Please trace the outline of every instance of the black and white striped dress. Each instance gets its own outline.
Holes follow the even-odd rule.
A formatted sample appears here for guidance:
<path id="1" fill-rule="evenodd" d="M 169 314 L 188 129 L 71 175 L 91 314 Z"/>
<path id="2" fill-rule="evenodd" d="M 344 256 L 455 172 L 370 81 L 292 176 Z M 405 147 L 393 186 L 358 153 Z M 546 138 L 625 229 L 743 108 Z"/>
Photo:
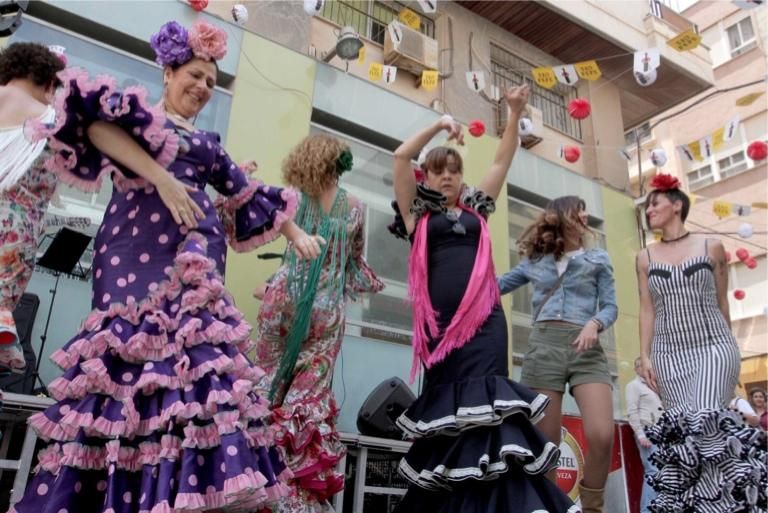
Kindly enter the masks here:
<path id="1" fill-rule="evenodd" d="M 675 265 L 652 261 L 649 250 L 648 285 L 655 309 L 655 319 L 651 358 L 665 412 L 657 424 L 648 429 L 648 437 L 658 448 L 653 458 L 659 470 L 649 481 L 659 494 L 650 509 L 655 512 L 705 513 L 766 512 L 767 461 L 765 447 L 765 435 L 761 430 L 748 427 L 739 414 L 727 409 L 738 381 L 740 366 L 740 354 L 737 343 L 718 305 L 713 266 L 705 244 L 704 254 Z"/>

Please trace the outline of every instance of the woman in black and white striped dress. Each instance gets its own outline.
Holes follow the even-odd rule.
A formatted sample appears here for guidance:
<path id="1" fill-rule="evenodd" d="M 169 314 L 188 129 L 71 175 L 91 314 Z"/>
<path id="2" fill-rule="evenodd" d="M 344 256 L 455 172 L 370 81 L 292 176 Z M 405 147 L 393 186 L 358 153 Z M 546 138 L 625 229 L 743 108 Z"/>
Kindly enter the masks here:
<path id="1" fill-rule="evenodd" d="M 648 437 L 659 449 L 652 458 L 660 471 L 649 481 L 658 493 L 650 508 L 653 512 L 708 513 L 765 512 L 768 480 L 765 435 L 745 424 L 739 414 L 727 408 L 738 380 L 740 365 L 740 351 L 731 330 L 727 296 L 728 268 L 723 246 L 720 241 L 690 234 L 683 225 L 691 205 L 689 199 L 679 188 L 679 180 L 668 175 L 659 175 L 650 183 L 655 188 L 646 199 L 646 214 L 649 226 L 662 232 L 661 243 L 639 252 L 637 262 L 641 306 L 640 326 L 642 372 L 646 382 L 659 391 L 665 410 L 658 424 L 648 429 Z"/>

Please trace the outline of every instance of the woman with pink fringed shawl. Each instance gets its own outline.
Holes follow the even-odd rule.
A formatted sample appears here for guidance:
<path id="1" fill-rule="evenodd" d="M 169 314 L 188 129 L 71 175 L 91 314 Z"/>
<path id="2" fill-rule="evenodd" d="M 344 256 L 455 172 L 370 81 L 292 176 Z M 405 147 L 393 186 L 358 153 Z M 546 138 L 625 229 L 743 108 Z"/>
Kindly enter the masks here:
<path id="1" fill-rule="evenodd" d="M 548 399 L 508 379 L 507 328 L 494 271 L 487 217 L 492 213 L 518 145 L 518 124 L 529 93 L 527 86 L 511 88 L 505 96 L 510 116 L 491 167 L 476 190 L 463 183 L 463 160 L 455 147 L 435 147 L 425 157 L 421 183 L 412 171 L 410 160 L 443 129 L 458 146 L 464 143 L 460 125 L 447 116 L 405 141 L 395 152 L 394 183 L 398 215 L 390 230 L 412 243 L 409 261 L 409 293 L 413 306 L 413 334 L 414 357 L 411 381 L 423 366 L 425 373 L 424 389 L 418 399 L 400 416 L 396 423 L 415 442 L 400 464 L 400 472 L 413 484 L 395 511 L 455 513 L 464 511 L 530 513 L 534 511 L 573 513 L 578 508 L 543 475 L 558 464 L 559 450 L 533 427 L 543 412 Z"/>

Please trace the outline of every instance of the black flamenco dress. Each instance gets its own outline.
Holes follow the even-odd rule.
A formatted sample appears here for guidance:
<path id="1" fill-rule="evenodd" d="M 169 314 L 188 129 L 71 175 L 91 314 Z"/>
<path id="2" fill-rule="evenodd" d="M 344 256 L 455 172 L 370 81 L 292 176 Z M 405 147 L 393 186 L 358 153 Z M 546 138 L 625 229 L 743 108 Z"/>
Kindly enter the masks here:
<path id="1" fill-rule="evenodd" d="M 422 393 L 398 420 L 398 425 L 414 443 L 400 463 L 400 471 L 412 484 L 395 511 L 402 513 L 573 513 L 580 511 L 544 474 L 558 465 L 559 450 L 533 426 L 542 416 L 549 399 L 509 379 L 507 331 L 506 319 L 500 303 L 496 303 L 490 314 L 468 342 L 450 352 L 445 359 L 427 369 Z M 432 212 L 427 221 L 428 291 L 442 334 L 457 311 L 470 281 L 485 218 L 493 209 L 492 200 L 481 193 L 468 191 L 461 197 L 464 209 L 456 221 L 451 220 L 440 206 L 430 205 L 429 197 L 436 194 L 421 187 L 414 210 L 417 215 L 424 205 Z M 404 235 L 401 217 L 390 229 L 397 235 Z M 429 350 L 433 352 L 441 340 L 430 339 Z"/>

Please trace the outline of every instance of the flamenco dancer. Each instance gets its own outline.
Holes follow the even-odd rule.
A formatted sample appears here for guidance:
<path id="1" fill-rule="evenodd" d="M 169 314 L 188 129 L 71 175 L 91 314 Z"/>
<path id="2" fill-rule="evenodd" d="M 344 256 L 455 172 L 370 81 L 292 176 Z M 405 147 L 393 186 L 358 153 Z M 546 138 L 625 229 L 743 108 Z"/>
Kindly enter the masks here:
<path id="1" fill-rule="evenodd" d="M 59 81 L 56 74 L 65 68 L 62 58 L 44 46 L 33 43 L 13 43 L 0 52 L 0 218 L 2 222 L 0 229 L 0 366 L 19 372 L 24 370 L 26 363 L 19 347 L 18 335 L 12 313 L 18 304 L 33 273 L 38 240 L 44 228 L 44 216 L 56 186 L 56 176 L 45 167 L 47 141 L 43 139 L 32 142 L 27 139 L 24 129 L 27 121 L 36 119 L 44 123 L 52 123 L 55 113 L 50 104 Z"/>
<path id="2" fill-rule="evenodd" d="M 276 513 L 308 513 L 324 511 L 325 502 L 343 488 L 344 479 L 334 468 L 346 451 L 334 426 L 338 411 L 331 388 L 334 366 L 344 337 L 346 300 L 356 298 L 362 293 L 376 293 L 384 287 L 364 259 L 364 205 L 338 185 L 341 176 L 352 169 L 353 157 L 348 146 L 335 138 L 321 134 L 309 136 L 294 149 L 283 164 L 283 181 L 302 192 L 296 223 L 308 233 L 316 234 L 326 241 L 319 258 L 312 261 L 301 260 L 289 252 L 282 265 L 270 281 L 264 297 L 258 320 L 259 335 L 256 345 L 256 359 L 266 373 L 257 388 L 260 394 L 270 394 L 272 407 L 271 428 L 276 430 L 276 441 L 284 451 L 286 463 L 294 476 L 292 497 L 271 508 Z"/>
<path id="3" fill-rule="evenodd" d="M 655 426 L 647 429 L 647 437 L 658 447 L 653 459 L 659 471 L 650 480 L 658 495 L 649 508 L 654 512 L 763 513 L 767 510 L 768 466 L 764 432 L 746 425 L 740 414 L 728 409 L 739 376 L 740 353 L 731 329 L 727 296 L 728 282 L 728 267 L 722 242 L 688 232 L 684 225 L 690 206 L 690 200 L 680 188 L 680 181 L 669 175 L 657 175 L 650 183 L 654 189 L 646 198 L 645 211 L 649 227 L 662 232 L 661 242 L 639 252 L 637 256 L 637 269 L 640 297 L 641 372 L 646 382 L 659 392 L 665 411 Z"/>
<path id="4" fill-rule="evenodd" d="M 579 484 L 579 497 L 583 513 L 602 513 L 604 504 L 604 490 L 609 471 L 609 459 L 604 456 L 611 453 L 614 435 L 614 428 L 610 371 L 605 353 L 599 342 L 599 333 L 614 324 L 618 312 L 615 296 L 613 272 L 608 253 L 600 248 L 584 249 L 585 238 L 589 233 L 585 200 L 575 196 L 565 196 L 553 199 L 534 222 L 521 234 L 519 246 L 524 260 L 498 280 L 503 295 L 527 283 L 533 286 L 533 325 L 526 354 L 522 366 L 521 383 L 548 397 L 549 402 L 539 426 L 546 437 L 559 446 L 561 440 L 563 395 L 567 384 L 581 412 L 588 449 L 585 459 L 584 477 Z M 548 476 L 555 481 L 555 471 Z"/>
<path id="5" fill-rule="evenodd" d="M 222 148 L 217 134 L 195 129 L 191 121 L 210 99 L 216 80 L 216 61 L 226 54 L 226 33 L 200 21 L 189 32 L 176 22 L 169 22 L 150 40 L 163 70 L 165 88 L 162 104 L 149 107 L 144 89 L 136 86 L 118 92 L 111 77 L 89 78 L 83 70 L 65 70 L 55 104 L 57 115 L 50 145 L 56 153 L 48 163 L 63 181 L 86 190 L 97 190 L 102 174 L 112 172 L 114 191 L 95 241 L 92 311 L 78 334 L 51 358 L 65 370 L 48 388 L 58 403 L 29 420 L 32 426 L 50 445 L 40 453 L 37 473 L 13 511 L 20 513 L 86 513 L 256 510 L 290 493 L 284 482 L 290 475 L 263 426 L 268 404 L 251 390 L 264 373 L 243 355 L 251 348 L 250 329 L 223 286 L 227 239 L 238 252 L 251 249 L 284 234 L 304 258 L 319 255 L 318 240 L 305 234 L 291 221 L 297 206 L 295 194 L 248 179 Z M 208 183 L 223 195 L 215 206 L 203 189 Z"/>
<path id="6" fill-rule="evenodd" d="M 423 393 L 396 421 L 407 436 L 416 440 L 400 464 L 400 471 L 412 484 L 396 511 L 403 513 L 532 513 L 536 512 L 569 513 L 580 511 L 544 474 L 558 464 L 559 450 L 532 426 L 543 415 L 548 399 L 508 379 L 507 329 L 492 261 L 491 242 L 486 219 L 493 211 L 517 146 L 519 117 L 529 94 L 527 86 L 510 89 L 504 96 L 511 113 L 492 166 L 476 190 L 464 185 L 462 157 L 453 148 L 437 147 L 428 152 L 424 165 L 425 183 L 417 183 L 409 160 L 443 129 L 460 144 L 464 141 L 460 126 L 447 116 L 405 141 L 395 152 L 394 185 L 399 216 L 391 229 L 412 242 L 409 264 L 409 293 L 414 305 L 414 356 L 412 378 L 423 364 L 426 368 Z"/>

